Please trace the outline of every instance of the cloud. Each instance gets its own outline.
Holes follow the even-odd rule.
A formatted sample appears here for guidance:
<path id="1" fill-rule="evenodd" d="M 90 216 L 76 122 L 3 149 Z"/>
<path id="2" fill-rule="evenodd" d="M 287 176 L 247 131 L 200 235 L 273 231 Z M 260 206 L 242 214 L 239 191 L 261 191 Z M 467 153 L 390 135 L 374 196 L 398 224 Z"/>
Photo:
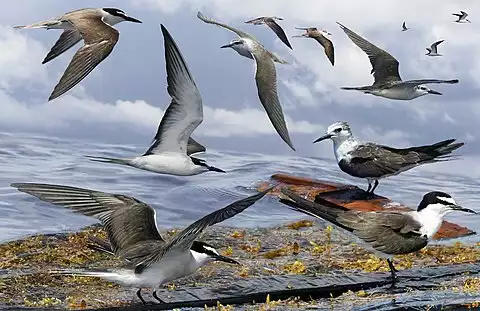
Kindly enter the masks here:
<path id="1" fill-rule="evenodd" d="M 28 6 L 27 15 L 20 18 L 8 14 L 19 10 L 6 3 L 1 5 L 0 17 L 9 26 L 0 27 L 0 47 L 7 52 L 0 55 L 0 98 L 9 109 L 0 116 L 2 129 L 14 130 L 33 129 L 40 132 L 45 130 L 63 135 L 67 128 L 86 136 L 92 133 L 83 129 L 123 127 L 122 130 L 150 135 L 156 128 L 168 98 L 165 91 L 165 75 L 159 21 L 167 25 L 186 59 L 204 99 L 204 123 L 195 131 L 200 135 L 212 137 L 249 137 L 259 152 L 270 152 L 261 139 L 255 145 L 255 136 L 276 135 L 258 100 L 254 81 L 250 78 L 253 66 L 232 51 L 227 52 L 217 47 L 233 38 L 234 34 L 201 22 L 195 16 L 197 10 L 255 35 L 268 49 L 289 61 L 291 65 L 277 66 L 278 90 L 290 131 L 296 134 L 294 140 L 305 141 L 322 132 L 327 125 L 338 120 L 350 121 L 358 138 L 393 145 L 430 143 L 450 137 L 464 138 L 474 142 L 479 138 L 475 130 L 480 112 L 476 100 L 480 94 L 480 58 L 480 29 L 478 23 L 455 24 L 451 13 L 463 9 L 473 16 L 480 16 L 480 9 L 473 0 L 463 1 L 461 8 L 456 1 L 445 1 L 440 5 L 432 0 L 426 0 L 414 5 L 398 0 L 383 3 L 373 0 L 359 2 L 352 0 L 321 6 L 314 0 L 304 0 L 301 5 L 287 0 L 245 1 L 240 5 L 234 0 L 180 0 L 175 2 L 159 0 L 125 0 L 117 5 L 145 22 L 139 26 L 120 24 L 121 39 L 111 56 L 83 81 L 66 95 L 51 103 L 45 102 L 73 51 L 46 66 L 39 64 L 58 35 L 58 31 L 12 31 L 12 25 L 41 20 L 76 8 L 74 4 L 52 0 L 44 4 Z M 411 101 L 393 101 L 357 92 L 340 90 L 341 86 L 369 85 L 373 82 L 368 57 L 354 45 L 337 25 L 337 20 L 392 54 L 400 61 L 400 74 L 405 79 L 428 78 L 460 78 L 459 85 L 431 85 L 445 96 L 427 96 Z M 297 33 L 294 26 L 316 26 L 331 32 L 336 54 L 335 66 L 331 66 L 320 44 L 312 39 L 291 39 L 294 51 L 287 49 L 266 26 L 245 25 L 244 20 L 259 16 L 263 12 L 284 17 L 281 24 L 289 37 Z M 446 39 L 439 47 L 443 57 L 431 58 L 425 56 L 425 48 L 437 39 Z M 480 146 L 471 143 L 468 153 L 480 153 Z M 411 29 L 401 33 L 401 23 L 405 20 Z M 309 148 L 294 142 L 300 153 Z M 97 6 L 95 1 L 85 1 L 85 6 Z M 221 140 L 211 148 L 223 149 Z M 20 0 L 20 5 L 27 5 L 30 1 Z M 435 14 L 424 14 L 435 7 Z"/>
<path id="2" fill-rule="evenodd" d="M 25 35 L 9 27 L 4 26 L 0 26 L 0 49 L 2 52 L 0 58 L 0 88 L 6 90 L 13 88 L 25 87 L 26 84 L 43 84 L 48 77 L 47 73 L 38 63 L 37 59 L 43 57 L 46 51 L 43 45 L 39 42 L 31 39 Z"/>

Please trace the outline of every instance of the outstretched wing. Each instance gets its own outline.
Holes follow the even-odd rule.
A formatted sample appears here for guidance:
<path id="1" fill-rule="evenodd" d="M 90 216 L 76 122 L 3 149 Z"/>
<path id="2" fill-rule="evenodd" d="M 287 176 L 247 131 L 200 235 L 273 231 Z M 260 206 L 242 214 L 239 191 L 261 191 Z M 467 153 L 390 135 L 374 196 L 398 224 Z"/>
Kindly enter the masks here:
<path id="1" fill-rule="evenodd" d="M 257 40 L 254 37 L 242 31 L 228 25 L 221 23 L 203 15 L 199 10 L 197 13 L 197 17 L 204 22 L 209 24 L 213 24 L 231 31 L 238 35 L 240 37 L 245 38 L 249 38 L 253 40 Z"/>
<path id="2" fill-rule="evenodd" d="M 160 235 L 156 225 L 156 217 L 155 210 L 146 204 L 138 200 L 133 197 L 117 194 L 108 193 L 86 189 L 61 185 L 30 183 L 14 183 L 11 186 L 21 191 L 35 196 L 41 200 L 47 202 L 70 209 L 81 214 L 99 219 L 107 232 L 108 238 L 114 253 L 118 256 L 129 260 L 133 259 L 126 255 L 132 247 L 136 247 L 147 244 L 152 245 L 164 245 L 164 241 Z"/>
<path id="3" fill-rule="evenodd" d="M 221 209 L 215 211 L 207 215 L 193 223 L 173 238 L 167 245 L 158 247 L 155 251 L 152 251 L 152 255 L 140 261 L 135 262 L 138 269 L 142 269 L 161 259 L 165 253 L 173 249 L 177 249 L 183 251 L 190 249 L 193 243 L 207 227 L 214 225 L 232 217 L 240 213 L 266 195 L 273 187 L 264 191 L 235 202 Z"/>
<path id="4" fill-rule="evenodd" d="M 374 84 L 383 84 L 387 82 L 396 81 L 402 81 L 399 72 L 399 62 L 390 54 L 384 50 L 379 48 L 354 32 L 345 26 L 337 22 L 350 39 L 368 55 L 370 62 L 372 66 L 372 72 L 374 75 Z"/>
<path id="5" fill-rule="evenodd" d="M 178 47 L 166 28 L 161 24 L 161 29 L 164 37 L 166 69 L 167 73 L 168 92 L 172 99 L 160 123 L 153 143 L 144 155 L 159 153 L 169 151 L 186 153 L 188 140 L 193 132 L 203 120 L 203 108 L 201 96 L 185 61 Z"/>
<path id="6" fill-rule="evenodd" d="M 75 29 L 65 29 L 61 35 L 42 62 L 44 64 L 52 60 L 60 55 L 69 49 L 83 39 L 79 31 Z"/>

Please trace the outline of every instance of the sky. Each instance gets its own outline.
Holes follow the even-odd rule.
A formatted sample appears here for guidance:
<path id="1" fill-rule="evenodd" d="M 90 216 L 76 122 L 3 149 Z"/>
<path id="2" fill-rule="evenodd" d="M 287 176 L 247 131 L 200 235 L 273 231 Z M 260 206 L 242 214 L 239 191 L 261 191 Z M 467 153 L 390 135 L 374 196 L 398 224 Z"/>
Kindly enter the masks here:
<path id="1" fill-rule="evenodd" d="M 192 135 L 209 149 L 334 158 L 331 143 L 311 144 L 314 140 L 323 134 L 328 125 L 337 121 L 348 121 L 357 139 L 402 147 L 427 144 L 450 138 L 455 138 L 467 142 L 461 153 L 467 157 L 479 156 L 480 74 L 480 7 L 477 0 L 450 1 L 425 0 L 420 2 L 393 0 L 388 1 L 368 0 L 359 1 L 287 0 L 240 1 L 226 0 L 17 0 L 0 2 L 0 106 L 0 132 L 24 132 L 63 137 L 73 137 L 103 142 L 142 145 L 147 148 L 170 101 L 166 88 L 163 42 L 159 24 L 164 24 L 176 41 L 188 65 L 202 96 L 204 108 L 204 121 Z M 143 24 L 123 23 L 116 25 L 121 37 L 112 54 L 76 87 L 60 98 L 47 103 L 48 97 L 79 45 L 44 66 L 41 62 L 60 34 L 61 30 L 14 30 L 12 26 L 32 23 L 60 15 L 75 9 L 100 6 L 121 8 L 129 15 L 142 20 Z M 236 37 L 234 33 L 202 22 L 196 16 L 198 9 L 205 15 L 239 28 L 255 36 L 268 49 L 288 61 L 288 65 L 277 64 L 278 92 L 296 152 L 291 151 L 274 131 L 258 99 L 254 78 L 254 62 L 231 50 L 219 48 Z M 425 78 L 460 79 L 457 85 L 428 85 L 444 94 L 426 96 L 410 101 L 396 101 L 352 91 L 340 90 L 341 86 L 370 85 L 373 81 L 367 56 L 338 28 L 337 20 L 394 56 L 400 61 L 400 74 L 404 80 Z M 279 16 L 284 18 L 280 23 L 289 37 L 300 34 L 294 27 L 315 26 L 330 32 L 335 48 L 335 66 L 331 66 L 320 45 L 312 39 L 290 39 L 293 50 L 288 49 L 268 27 L 245 24 L 246 20 L 260 16 Z M 425 47 L 440 39 L 446 40 L 438 48 L 443 57 L 426 57 Z M 472 24 L 456 24 L 451 14 L 460 10 L 469 12 Z M 411 30 L 400 32 L 403 20 Z"/>

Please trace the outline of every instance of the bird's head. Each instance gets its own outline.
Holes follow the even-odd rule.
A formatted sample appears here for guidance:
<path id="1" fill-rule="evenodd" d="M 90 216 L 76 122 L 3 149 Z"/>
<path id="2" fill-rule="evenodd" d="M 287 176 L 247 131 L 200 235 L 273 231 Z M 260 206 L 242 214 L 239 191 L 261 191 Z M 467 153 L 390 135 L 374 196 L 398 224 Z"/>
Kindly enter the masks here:
<path id="1" fill-rule="evenodd" d="M 331 36 L 332 34 L 326 30 L 319 30 L 320 33 L 324 36 Z"/>
<path id="2" fill-rule="evenodd" d="M 116 8 L 102 8 L 102 9 L 104 16 L 104 22 L 110 25 L 114 25 L 121 22 L 126 21 L 137 23 L 142 23 L 141 21 L 135 18 L 126 15 L 124 11 Z"/>
<path id="3" fill-rule="evenodd" d="M 448 213 L 454 211 L 458 211 L 475 214 L 479 214 L 478 213 L 470 209 L 461 206 L 457 204 L 455 200 L 448 194 L 444 192 L 436 191 L 425 194 L 417 209 L 418 212 L 427 211 L 436 213 L 442 217 Z"/>
<path id="4" fill-rule="evenodd" d="M 428 88 L 427 86 L 423 85 L 418 85 L 414 87 L 414 92 L 415 90 L 416 95 L 418 95 L 417 97 L 429 94 L 439 95 L 443 95 L 443 94 L 439 92 Z"/>
<path id="5" fill-rule="evenodd" d="M 199 241 L 195 241 L 190 249 L 191 252 L 198 264 L 201 266 L 210 262 L 215 261 L 220 261 L 232 264 L 236 264 L 239 265 L 240 263 L 228 257 L 219 254 L 217 250 L 211 245 L 204 242 Z"/>
<path id="6" fill-rule="evenodd" d="M 347 122 L 338 122 L 331 124 L 327 129 L 326 134 L 314 141 L 314 143 L 316 143 L 322 141 L 326 139 L 332 139 L 335 143 L 344 141 L 352 137 L 352 134 L 349 126 Z"/>
<path id="7" fill-rule="evenodd" d="M 241 39 L 234 39 L 228 44 L 221 46 L 221 48 L 232 48 L 234 49 L 239 48 L 245 44 L 245 41 Z"/>

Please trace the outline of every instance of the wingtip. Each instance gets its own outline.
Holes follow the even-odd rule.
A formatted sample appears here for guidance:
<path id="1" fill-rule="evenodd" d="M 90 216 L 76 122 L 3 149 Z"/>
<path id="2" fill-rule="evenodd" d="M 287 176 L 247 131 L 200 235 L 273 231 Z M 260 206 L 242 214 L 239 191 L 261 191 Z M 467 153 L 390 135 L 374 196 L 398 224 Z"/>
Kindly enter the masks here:
<path id="1" fill-rule="evenodd" d="M 22 183 L 12 183 L 11 182 L 10 187 L 15 188 L 17 189 L 21 187 Z"/>
<path id="2" fill-rule="evenodd" d="M 60 94 L 58 95 L 54 93 L 53 93 L 49 96 L 48 100 L 49 102 L 55 99 L 60 96 Z"/>

